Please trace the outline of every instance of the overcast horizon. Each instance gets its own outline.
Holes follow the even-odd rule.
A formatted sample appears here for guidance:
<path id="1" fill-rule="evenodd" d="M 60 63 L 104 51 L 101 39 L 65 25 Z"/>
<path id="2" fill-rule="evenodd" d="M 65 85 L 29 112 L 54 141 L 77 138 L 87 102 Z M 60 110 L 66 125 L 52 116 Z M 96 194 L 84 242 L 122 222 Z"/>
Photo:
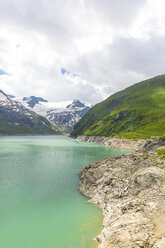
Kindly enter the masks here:
<path id="1" fill-rule="evenodd" d="M 46 0 L 48 1 L 40 0 L 0 0 L 0 6 L 1 11 L 0 20 L 1 31 L 0 36 L 0 87 L 5 93 L 17 96 L 39 96 L 51 101 L 65 101 L 73 99 L 79 99 L 94 104 L 103 100 L 114 93 L 138 82 L 165 73 L 164 69 L 165 59 L 165 15 L 164 11 L 165 3 L 163 0 L 114 0 L 79 0 L 75 1 L 71 0 Z"/>

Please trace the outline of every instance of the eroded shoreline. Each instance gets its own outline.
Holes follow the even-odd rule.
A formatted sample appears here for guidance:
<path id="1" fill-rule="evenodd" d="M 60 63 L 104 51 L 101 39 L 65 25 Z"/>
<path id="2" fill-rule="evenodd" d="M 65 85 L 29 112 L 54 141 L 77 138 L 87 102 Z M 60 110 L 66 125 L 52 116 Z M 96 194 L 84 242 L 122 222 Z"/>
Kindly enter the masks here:
<path id="1" fill-rule="evenodd" d="M 82 169 L 79 174 L 80 178 L 80 192 L 90 198 L 89 202 L 99 205 L 102 210 L 104 216 L 103 225 L 103 229 L 99 236 L 96 239 L 100 248 L 165 248 L 165 161 L 163 157 L 158 155 L 155 151 L 157 149 L 164 148 L 165 142 L 163 141 L 141 141 L 133 144 L 137 152 L 119 157 L 110 157 L 93 163 Z M 83 138 L 82 136 L 77 140 L 82 141 L 95 142 L 104 144 L 108 140 L 101 137 L 101 142 L 99 142 L 99 138 Z M 122 143 L 122 140 L 117 142 L 113 137 L 110 142 L 119 148 L 116 144 Z M 126 144 L 126 149 L 131 148 Z M 119 147 L 124 149 L 124 144 Z M 128 145 L 132 145 L 130 141 Z"/>
<path id="2" fill-rule="evenodd" d="M 127 139 L 121 139 L 113 137 L 95 136 L 78 136 L 77 139 L 77 141 L 82 142 L 92 142 L 101 144 L 108 147 L 118 148 L 123 149 L 127 149 L 136 150 L 136 151 L 142 148 L 144 145 L 146 141 L 141 139 L 141 140 L 136 141 Z"/>

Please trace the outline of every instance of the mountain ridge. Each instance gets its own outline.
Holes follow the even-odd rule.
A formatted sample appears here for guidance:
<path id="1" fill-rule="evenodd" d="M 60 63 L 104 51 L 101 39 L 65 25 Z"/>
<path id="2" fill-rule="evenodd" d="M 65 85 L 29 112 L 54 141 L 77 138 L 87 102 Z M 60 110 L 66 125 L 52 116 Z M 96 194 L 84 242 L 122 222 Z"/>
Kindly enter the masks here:
<path id="1" fill-rule="evenodd" d="M 31 96 L 29 97 L 15 97 L 15 100 L 19 102 L 30 109 L 39 114 L 46 117 L 46 118 L 58 127 L 58 129 L 62 131 L 67 133 L 73 131 L 73 126 L 81 119 L 84 114 L 88 112 L 91 107 L 90 105 L 80 100 L 75 100 L 60 102 L 50 102 L 40 97 Z"/>
<path id="2" fill-rule="evenodd" d="M 126 138 L 149 138 L 152 136 L 160 136 L 164 135 L 165 131 L 165 75 L 161 75 L 135 84 L 127 88 L 112 95 L 102 102 L 95 105 L 75 126 L 74 130 L 71 135 L 74 136 L 84 135 L 87 136 L 114 136 Z"/>
<path id="3" fill-rule="evenodd" d="M 17 102 L 12 99 L 6 94 L 1 90 L 0 91 L 0 135 L 27 135 L 34 134 L 32 135 L 51 134 L 60 134 L 59 130 L 44 117 L 43 117 L 24 107 L 21 103 Z"/>

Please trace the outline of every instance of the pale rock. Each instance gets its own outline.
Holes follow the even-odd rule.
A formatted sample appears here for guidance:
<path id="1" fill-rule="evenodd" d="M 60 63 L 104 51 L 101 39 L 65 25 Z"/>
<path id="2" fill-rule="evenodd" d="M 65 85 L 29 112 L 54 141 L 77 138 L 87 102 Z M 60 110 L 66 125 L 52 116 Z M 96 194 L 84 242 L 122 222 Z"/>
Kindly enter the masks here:
<path id="1" fill-rule="evenodd" d="M 165 164 L 164 160 L 156 159 L 150 155 L 147 156 L 142 153 L 136 153 L 119 157 L 112 157 L 100 160 L 82 169 L 79 174 L 80 178 L 80 192 L 91 198 L 90 203 L 98 203 L 102 210 L 104 216 L 103 225 L 104 227 L 101 233 L 95 238 L 98 243 L 99 248 L 165 248 Z M 157 168 L 160 161 L 161 163 L 161 168 Z"/>

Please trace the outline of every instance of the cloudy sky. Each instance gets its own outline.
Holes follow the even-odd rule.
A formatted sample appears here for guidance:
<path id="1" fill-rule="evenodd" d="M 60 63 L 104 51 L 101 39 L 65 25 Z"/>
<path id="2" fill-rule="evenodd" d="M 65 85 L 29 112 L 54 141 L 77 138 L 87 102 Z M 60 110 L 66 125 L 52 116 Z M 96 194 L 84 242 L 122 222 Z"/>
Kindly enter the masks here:
<path id="1" fill-rule="evenodd" d="M 165 0 L 0 0 L 0 88 L 9 94 L 20 96 L 28 96 L 33 95 L 43 97 L 51 101 L 61 101 L 75 99 L 81 99 L 91 103 L 95 103 L 104 99 L 115 92 L 144 79 L 157 75 L 165 73 Z"/>

